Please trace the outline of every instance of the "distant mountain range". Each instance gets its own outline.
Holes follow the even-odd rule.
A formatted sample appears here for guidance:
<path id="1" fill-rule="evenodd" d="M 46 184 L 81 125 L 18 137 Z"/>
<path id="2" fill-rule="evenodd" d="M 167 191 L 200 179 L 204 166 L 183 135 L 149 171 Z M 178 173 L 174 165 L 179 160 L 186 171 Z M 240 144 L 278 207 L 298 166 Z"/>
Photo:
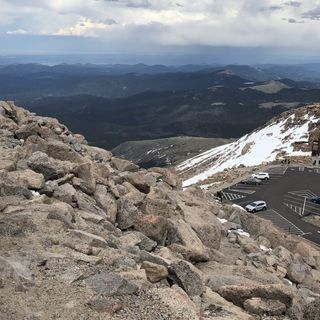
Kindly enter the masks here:
<path id="1" fill-rule="evenodd" d="M 42 115 L 53 116 L 65 123 L 73 130 L 85 134 L 92 144 L 111 149 L 125 141 L 153 139 L 181 136 L 188 136 L 218 138 L 236 138 L 258 127 L 274 116 L 288 109 L 315 102 L 320 100 L 320 81 L 316 81 L 316 74 L 320 80 L 320 68 L 316 66 L 313 72 L 308 72 L 309 65 L 295 66 L 217 66 L 199 65 L 177 66 L 117 65 L 65 65 L 49 66 L 33 64 L 0 66 L 0 98 L 7 100 L 13 100 Z M 285 75 L 291 75 L 289 80 Z M 314 77 L 312 82 L 309 77 Z"/>

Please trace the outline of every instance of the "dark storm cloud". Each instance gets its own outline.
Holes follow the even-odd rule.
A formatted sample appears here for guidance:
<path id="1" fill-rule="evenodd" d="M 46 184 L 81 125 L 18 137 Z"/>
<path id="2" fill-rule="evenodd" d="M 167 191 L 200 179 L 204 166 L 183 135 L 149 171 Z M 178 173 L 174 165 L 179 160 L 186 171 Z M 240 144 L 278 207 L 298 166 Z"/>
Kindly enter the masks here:
<path id="1" fill-rule="evenodd" d="M 148 0 L 94 0 L 97 1 L 101 1 L 108 2 L 112 3 L 112 2 L 121 4 L 128 7 L 139 8 L 150 8 L 152 5 L 150 1 Z"/>
<path id="2" fill-rule="evenodd" d="M 319 6 L 315 8 L 302 14 L 302 18 L 314 20 L 320 20 L 320 6 Z"/>
<path id="3" fill-rule="evenodd" d="M 283 9 L 283 7 L 281 6 L 276 5 L 272 6 L 261 8 L 261 11 L 278 11 Z"/>
<path id="4" fill-rule="evenodd" d="M 103 21 L 100 21 L 103 23 L 107 25 L 113 25 L 118 24 L 118 22 L 111 18 L 108 18 Z"/>
<path id="5" fill-rule="evenodd" d="M 130 0 L 132 1 L 127 1 L 126 6 L 136 8 L 151 8 L 152 6 L 151 2 L 148 0 Z"/>
<path id="6" fill-rule="evenodd" d="M 284 5 L 294 7 L 300 7 L 302 4 L 302 2 L 296 1 L 287 1 L 289 2 L 285 2 Z"/>
<path id="7" fill-rule="evenodd" d="M 285 18 L 282 20 L 284 20 L 291 24 L 301 24 L 305 22 L 302 20 L 297 20 L 294 18 Z"/>

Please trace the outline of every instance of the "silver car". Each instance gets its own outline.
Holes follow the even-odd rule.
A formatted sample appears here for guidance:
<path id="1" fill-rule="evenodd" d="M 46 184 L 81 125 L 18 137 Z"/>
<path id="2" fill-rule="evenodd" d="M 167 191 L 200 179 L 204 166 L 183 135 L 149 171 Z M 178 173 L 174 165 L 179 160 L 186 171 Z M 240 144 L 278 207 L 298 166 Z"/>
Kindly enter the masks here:
<path id="1" fill-rule="evenodd" d="M 261 211 L 267 210 L 267 205 L 265 201 L 256 201 L 247 205 L 245 208 L 248 212 L 252 212 L 253 213 Z"/>

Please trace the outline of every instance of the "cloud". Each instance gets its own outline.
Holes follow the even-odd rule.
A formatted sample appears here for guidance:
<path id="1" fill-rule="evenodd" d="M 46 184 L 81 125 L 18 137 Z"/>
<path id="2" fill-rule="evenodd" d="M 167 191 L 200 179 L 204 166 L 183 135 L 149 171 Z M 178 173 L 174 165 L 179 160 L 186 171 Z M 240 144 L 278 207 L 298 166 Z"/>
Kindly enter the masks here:
<path id="1" fill-rule="evenodd" d="M 300 7 L 302 4 L 302 2 L 298 1 L 287 1 L 289 2 L 285 2 L 284 5 L 294 7 Z"/>
<path id="2" fill-rule="evenodd" d="M 302 18 L 314 20 L 320 20 L 320 6 L 317 7 L 309 11 L 305 12 L 302 14 Z"/>
<path id="3" fill-rule="evenodd" d="M 30 33 L 26 30 L 22 29 L 17 29 L 15 30 L 10 30 L 6 32 L 8 35 L 22 35 Z"/>
<path id="4" fill-rule="evenodd" d="M 294 18 L 290 18 L 286 19 L 288 18 L 283 18 L 283 20 L 289 22 L 287 23 L 296 24 L 300 24 L 304 23 L 304 20 L 297 20 Z"/>
<path id="5" fill-rule="evenodd" d="M 107 25 L 111 25 L 118 24 L 118 22 L 111 18 L 108 18 L 103 21 L 101 22 Z"/>
<path id="6" fill-rule="evenodd" d="M 273 11 L 282 10 L 282 6 L 274 5 L 275 6 L 271 6 L 267 8 L 268 10 Z"/>
<path id="7" fill-rule="evenodd" d="M 320 49 L 320 34 L 314 33 L 314 25 L 320 18 L 320 7 L 315 8 L 314 0 L 297 1 L 257 0 L 151 0 L 0 0 L 0 34 L 11 36 L 20 33 L 21 37 L 28 34 L 49 36 L 58 35 L 64 38 L 72 36 L 84 39 L 92 38 L 101 44 L 101 50 L 121 50 L 127 52 L 131 52 L 135 50 L 159 52 L 164 50 L 169 52 L 179 50 L 187 52 L 191 50 L 222 46 L 274 48 L 315 48 Z M 84 51 L 88 43 L 83 41 Z M 314 35 L 312 40 L 310 34 Z"/>
<path id="8" fill-rule="evenodd" d="M 72 36 L 98 37 L 100 32 L 109 28 L 113 25 L 116 25 L 117 23 L 115 20 L 111 19 L 107 19 L 103 21 L 94 21 L 90 19 L 83 17 L 79 19 L 76 24 L 70 27 L 62 28 L 61 28 L 57 31 L 55 35 Z"/>
<path id="9" fill-rule="evenodd" d="M 152 7 L 152 3 L 148 0 L 129 0 L 128 2 L 127 0 L 126 6 L 136 8 L 150 8 Z"/>

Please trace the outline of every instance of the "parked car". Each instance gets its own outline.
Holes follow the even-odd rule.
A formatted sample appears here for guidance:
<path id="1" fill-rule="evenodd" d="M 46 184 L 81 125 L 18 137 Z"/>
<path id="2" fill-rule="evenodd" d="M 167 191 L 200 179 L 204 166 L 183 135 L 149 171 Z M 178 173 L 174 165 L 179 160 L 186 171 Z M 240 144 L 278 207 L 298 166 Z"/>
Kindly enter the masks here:
<path id="1" fill-rule="evenodd" d="M 267 205 L 265 201 L 256 201 L 247 205 L 245 208 L 248 212 L 252 212 L 253 213 L 261 211 L 267 210 Z"/>
<path id="2" fill-rule="evenodd" d="M 261 184 L 261 180 L 256 178 L 251 177 L 251 178 L 246 179 L 240 182 L 243 184 L 252 185 L 259 185 Z"/>
<path id="3" fill-rule="evenodd" d="M 265 172 L 260 172 L 256 174 L 253 174 L 252 177 L 255 178 L 262 180 L 269 180 L 270 178 L 269 173 Z"/>
<path id="4" fill-rule="evenodd" d="M 313 203 L 320 204 L 320 196 L 316 196 L 316 197 L 311 198 L 311 200 Z"/>

